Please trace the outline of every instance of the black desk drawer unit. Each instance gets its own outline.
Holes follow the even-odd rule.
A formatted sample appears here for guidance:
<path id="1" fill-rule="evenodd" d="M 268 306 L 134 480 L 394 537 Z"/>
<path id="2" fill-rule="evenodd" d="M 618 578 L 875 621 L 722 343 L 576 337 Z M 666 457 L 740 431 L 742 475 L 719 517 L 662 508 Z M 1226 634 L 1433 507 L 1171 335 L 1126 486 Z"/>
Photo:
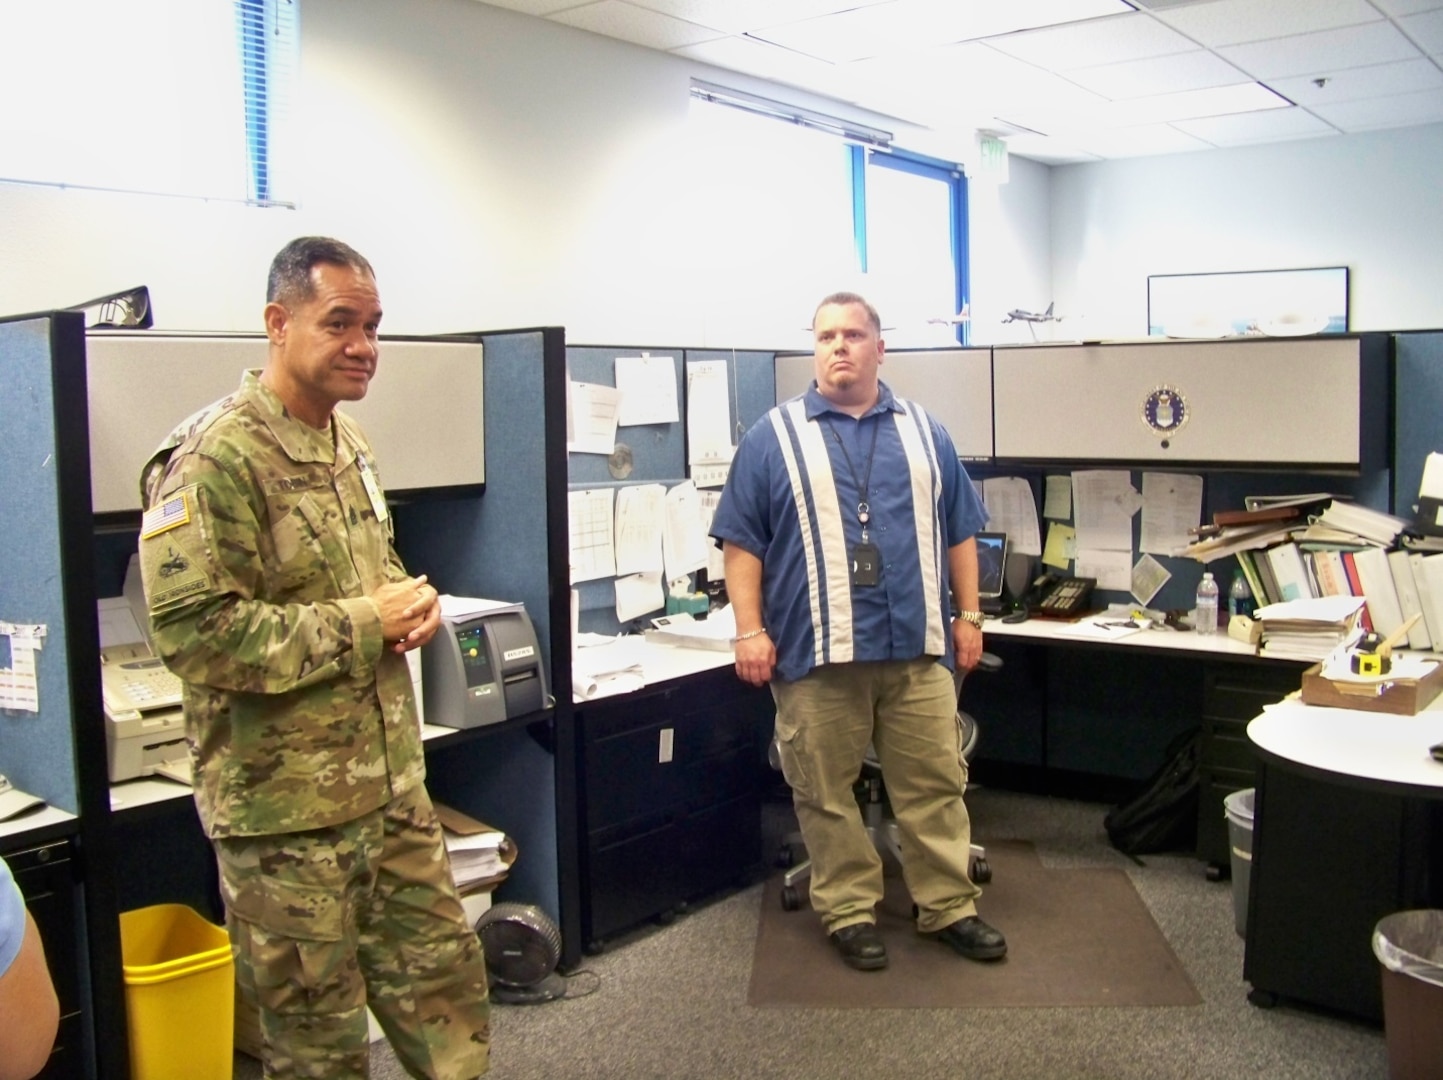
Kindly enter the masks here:
<path id="1" fill-rule="evenodd" d="M 1302 664 L 1212 661 L 1205 666 L 1204 677 L 1198 835 L 1197 856 L 1207 864 L 1209 877 L 1222 877 L 1230 868 L 1230 844 L 1224 806 L 1226 795 L 1255 785 L 1256 758 L 1246 734 L 1247 723 L 1269 706 L 1300 687 Z"/>
<path id="2" fill-rule="evenodd" d="M 86 1075 L 83 1020 L 80 995 L 79 896 L 71 840 L 60 840 L 5 852 L 5 857 L 40 933 L 60 1007 L 60 1024 L 50 1060 L 39 1075 L 40 1080 L 69 1080 Z M 12 1017 L 5 1022 L 22 1022 Z"/>
<path id="3" fill-rule="evenodd" d="M 767 771 L 765 749 L 772 730 L 773 708 L 769 692 L 742 685 L 731 667 L 584 706 L 578 710 L 581 834 L 582 940 L 592 952 L 607 938 L 654 917 L 666 917 L 690 901 L 747 878 L 762 864 L 761 805 Z"/>

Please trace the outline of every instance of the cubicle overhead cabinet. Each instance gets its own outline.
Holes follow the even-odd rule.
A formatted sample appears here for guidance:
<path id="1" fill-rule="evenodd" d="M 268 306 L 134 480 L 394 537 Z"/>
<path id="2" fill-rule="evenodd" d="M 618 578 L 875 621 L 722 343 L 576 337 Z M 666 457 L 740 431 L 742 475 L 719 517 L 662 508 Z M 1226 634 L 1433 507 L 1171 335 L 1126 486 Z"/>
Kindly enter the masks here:
<path id="1" fill-rule="evenodd" d="M 1386 466 L 1387 438 L 1388 339 L 1385 334 L 1281 339 L 1259 338 L 1000 348 L 993 349 L 996 456 L 1012 462 L 1116 461 L 1243 468 L 1280 467 L 1353 472 Z"/>
<path id="2" fill-rule="evenodd" d="M 885 352 L 879 374 L 881 379 L 899 396 L 916 402 L 943 425 L 953 440 L 959 456 L 965 460 L 981 460 L 993 457 L 992 350 L 984 349 L 945 349 Z M 776 356 L 776 400 L 781 403 L 806 391 L 814 376 L 814 356 L 809 353 Z"/>
<path id="3" fill-rule="evenodd" d="M 180 333 L 91 331 L 86 337 L 93 502 L 97 515 L 140 511 L 139 481 L 140 470 L 164 437 L 186 417 L 239 387 L 243 371 L 265 366 L 268 340 L 262 334 L 214 335 Z M 380 462 L 381 474 L 389 494 L 480 486 L 485 482 L 482 343 L 470 340 L 382 337 L 380 364 L 365 399 L 341 406 L 363 426 Z"/>

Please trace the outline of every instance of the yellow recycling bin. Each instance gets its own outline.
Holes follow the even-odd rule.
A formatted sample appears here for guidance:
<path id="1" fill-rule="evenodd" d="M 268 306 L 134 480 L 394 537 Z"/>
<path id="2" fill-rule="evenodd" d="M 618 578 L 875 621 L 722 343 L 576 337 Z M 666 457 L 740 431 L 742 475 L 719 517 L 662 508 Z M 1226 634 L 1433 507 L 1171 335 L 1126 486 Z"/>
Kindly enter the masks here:
<path id="1" fill-rule="evenodd" d="M 233 1052 L 234 969 L 226 930 L 209 922 L 184 904 L 164 904 L 120 913 L 122 959 L 132 1080 L 195 1080 L 202 1077 L 227 1077 L 232 1074 Z"/>

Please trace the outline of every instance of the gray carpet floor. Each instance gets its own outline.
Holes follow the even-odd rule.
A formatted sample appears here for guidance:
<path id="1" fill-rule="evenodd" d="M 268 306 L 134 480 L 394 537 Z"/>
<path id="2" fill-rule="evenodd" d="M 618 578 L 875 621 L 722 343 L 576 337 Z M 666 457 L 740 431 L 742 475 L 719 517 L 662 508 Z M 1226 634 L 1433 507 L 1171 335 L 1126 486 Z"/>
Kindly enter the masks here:
<path id="1" fill-rule="evenodd" d="M 1207 882 L 1197 860 L 1183 856 L 1148 856 L 1140 867 L 1108 846 L 1102 827 L 1103 806 L 974 788 L 967 797 L 977 839 L 1028 839 L 1051 867 L 1117 866 L 1125 869 L 1199 991 L 1202 1005 L 1173 1007 L 904 1009 L 756 1009 L 746 1003 L 763 890 L 759 884 L 708 902 L 664 926 L 647 926 L 589 959 L 568 983 L 568 999 L 538 1006 L 494 1006 L 491 1080 L 675 1080 L 871 1078 L 1001 1080 L 1158 1080 L 1164 1078 L 1314 1080 L 1387 1077 L 1385 1041 L 1380 1029 L 1297 1007 L 1256 1008 L 1246 1001 L 1242 940 L 1235 932 L 1230 884 Z M 376 1044 L 371 1080 L 402 1080 L 404 1073 L 385 1044 Z M 793 823 L 785 806 L 769 807 L 768 838 L 782 836 Z M 238 1054 L 235 1077 L 244 1080 L 260 1077 L 257 1062 Z M 867 977 L 837 964 L 838 978 Z"/>

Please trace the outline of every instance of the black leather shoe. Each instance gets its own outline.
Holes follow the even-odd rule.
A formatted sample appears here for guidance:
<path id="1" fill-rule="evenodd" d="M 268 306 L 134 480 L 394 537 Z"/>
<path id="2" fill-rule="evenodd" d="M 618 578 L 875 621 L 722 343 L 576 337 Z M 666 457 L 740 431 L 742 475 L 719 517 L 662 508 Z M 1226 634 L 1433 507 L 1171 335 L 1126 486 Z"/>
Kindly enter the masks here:
<path id="1" fill-rule="evenodd" d="M 947 944 L 964 957 L 975 960 L 995 960 L 1006 956 L 1007 946 L 1003 935 L 975 915 L 962 919 L 928 936 Z"/>
<path id="2" fill-rule="evenodd" d="M 860 970 L 879 970 L 886 967 L 888 962 L 885 947 L 872 923 L 860 923 L 844 927 L 830 934 L 830 940 L 840 953 L 843 960 L 848 966 Z"/>

